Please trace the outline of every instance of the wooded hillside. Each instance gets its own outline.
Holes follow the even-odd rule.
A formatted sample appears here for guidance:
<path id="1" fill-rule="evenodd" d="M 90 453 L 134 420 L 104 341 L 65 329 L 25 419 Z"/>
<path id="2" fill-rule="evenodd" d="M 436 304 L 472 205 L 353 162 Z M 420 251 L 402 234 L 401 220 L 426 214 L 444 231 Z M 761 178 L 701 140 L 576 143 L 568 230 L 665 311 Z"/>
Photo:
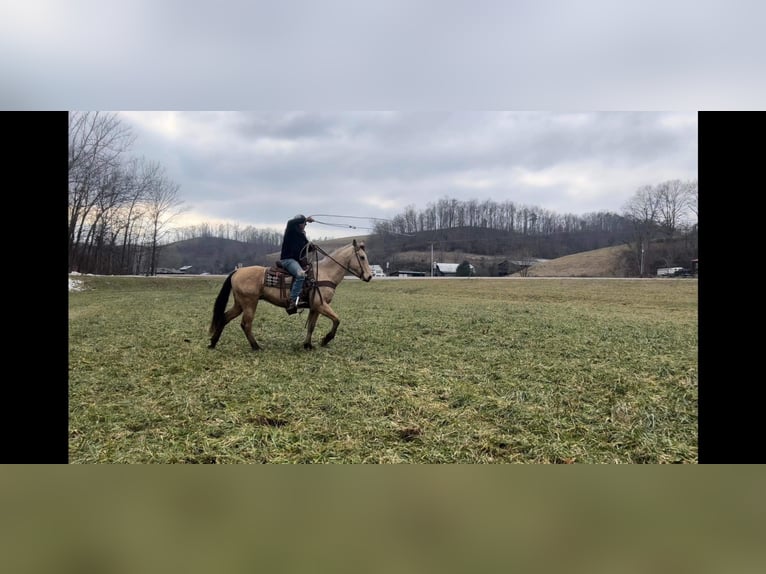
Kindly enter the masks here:
<path id="1" fill-rule="evenodd" d="M 550 254 L 565 251 L 562 244 L 548 245 L 543 237 L 525 242 L 496 230 L 483 230 L 473 238 L 466 241 L 468 230 L 459 229 L 433 233 L 425 232 L 402 238 L 380 235 L 357 236 L 316 241 L 324 250 L 330 252 L 356 239 L 365 242 L 371 263 L 379 265 L 388 273 L 402 269 L 406 269 L 430 273 L 431 262 L 452 263 L 470 262 L 475 268 L 477 276 L 495 276 L 518 273 L 520 264 L 528 265 L 535 262 L 525 273 L 529 276 L 595 277 L 638 277 L 640 249 L 630 241 L 564 254 L 558 257 L 540 257 L 540 253 Z M 239 265 L 270 265 L 279 257 L 279 246 L 256 245 L 239 241 L 210 237 L 204 237 L 177 242 L 164 246 L 160 253 L 160 267 L 177 269 L 190 265 L 189 273 L 226 274 Z M 655 275 L 657 267 L 678 266 L 689 268 L 697 253 L 696 236 L 670 240 L 657 240 L 646 245 L 644 256 L 647 277 Z M 548 259 L 537 263 L 538 259 Z"/>

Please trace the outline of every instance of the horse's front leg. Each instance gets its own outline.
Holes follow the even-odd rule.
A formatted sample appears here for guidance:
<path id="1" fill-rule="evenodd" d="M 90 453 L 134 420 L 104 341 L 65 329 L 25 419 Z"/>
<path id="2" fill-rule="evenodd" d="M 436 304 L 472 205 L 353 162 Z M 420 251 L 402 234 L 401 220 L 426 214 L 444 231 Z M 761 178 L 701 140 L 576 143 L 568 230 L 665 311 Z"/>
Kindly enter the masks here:
<path id="1" fill-rule="evenodd" d="M 316 309 L 312 308 L 309 313 L 309 316 L 307 322 L 307 330 L 306 337 L 304 341 L 304 349 L 308 350 L 313 349 L 312 341 L 312 336 L 319 316 L 319 312 Z"/>
<path id="2" fill-rule="evenodd" d="M 338 316 L 329 306 L 325 304 L 319 310 L 321 314 L 329 318 L 332 322 L 332 328 L 324 337 L 321 342 L 321 346 L 326 346 L 335 337 L 340 321 Z"/>

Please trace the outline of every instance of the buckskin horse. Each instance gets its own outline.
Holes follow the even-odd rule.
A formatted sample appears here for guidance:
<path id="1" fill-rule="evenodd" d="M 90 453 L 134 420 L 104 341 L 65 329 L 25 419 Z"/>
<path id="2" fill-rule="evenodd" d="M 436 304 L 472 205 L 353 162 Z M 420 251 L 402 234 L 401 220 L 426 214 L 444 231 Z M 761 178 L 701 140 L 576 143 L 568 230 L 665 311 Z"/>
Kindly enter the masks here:
<path id="1" fill-rule="evenodd" d="M 228 275 L 215 301 L 212 319 L 209 329 L 210 340 L 209 349 L 215 348 L 225 326 L 242 313 L 241 327 L 253 350 L 261 349 L 252 333 L 252 325 L 258 302 L 262 299 L 276 306 L 287 308 L 292 275 L 283 270 L 282 283 L 273 283 L 273 277 L 281 273 L 277 269 L 263 266 L 248 266 L 237 269 Z M 365 250 L 364 242 L 354 241 L 328 254 L 314 244 L 315 251 L 326 256 L 317 262 L 305 282 L 299 308 L 309 308 L 307 331 L 303 346 L 305 350 L 312 349 L 312 335 L 320 314 L 332 320 L 332 327 L 320 343 L 324 347 L 335 337 L 340 321 L 338 316 L 330 306 L 336 289 L 347 272 L 369 283 L 373 276 Z M 231 292 L 233 294 L 234 304 L 224 312 Z"/>

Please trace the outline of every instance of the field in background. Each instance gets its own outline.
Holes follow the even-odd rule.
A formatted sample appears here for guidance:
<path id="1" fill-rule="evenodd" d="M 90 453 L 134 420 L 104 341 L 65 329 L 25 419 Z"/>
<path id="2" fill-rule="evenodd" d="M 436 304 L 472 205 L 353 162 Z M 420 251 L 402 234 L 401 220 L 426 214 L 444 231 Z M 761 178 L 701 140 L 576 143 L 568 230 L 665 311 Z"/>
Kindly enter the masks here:
<path id="1" fill-rule="evenodd" d="M 86 289 L 69 294 L 69 451 L 71 463 L 610 463 L 697 462 L 697 279 L 430 279 L 374 280 L 368 284 L 350 278 L 340 285 L 332 306 L 342 319 L 337 337 L 328 347 L 302 350 L 306 314 L 287 316 L 283 309 L 261 302 L 253 330 L 264 351 L 252 352 L 236 320 L 228 325 L 215 351 L 208 349 L 207 326 L 223 277 L 80 277 Z M 316 346 L 330 324 L 322 317 L 313 338 Z"/>

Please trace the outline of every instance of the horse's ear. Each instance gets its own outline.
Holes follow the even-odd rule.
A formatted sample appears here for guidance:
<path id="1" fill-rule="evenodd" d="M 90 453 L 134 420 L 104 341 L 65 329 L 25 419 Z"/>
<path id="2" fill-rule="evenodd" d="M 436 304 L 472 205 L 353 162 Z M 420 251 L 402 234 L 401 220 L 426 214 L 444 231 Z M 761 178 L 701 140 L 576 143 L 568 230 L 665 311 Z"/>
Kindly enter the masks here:
<path id="1" fill-rule="evenodd" d="M 357 248 L 357 243 L 356 239 L 353 239 L 353 245 L 356 250 Z"/>

